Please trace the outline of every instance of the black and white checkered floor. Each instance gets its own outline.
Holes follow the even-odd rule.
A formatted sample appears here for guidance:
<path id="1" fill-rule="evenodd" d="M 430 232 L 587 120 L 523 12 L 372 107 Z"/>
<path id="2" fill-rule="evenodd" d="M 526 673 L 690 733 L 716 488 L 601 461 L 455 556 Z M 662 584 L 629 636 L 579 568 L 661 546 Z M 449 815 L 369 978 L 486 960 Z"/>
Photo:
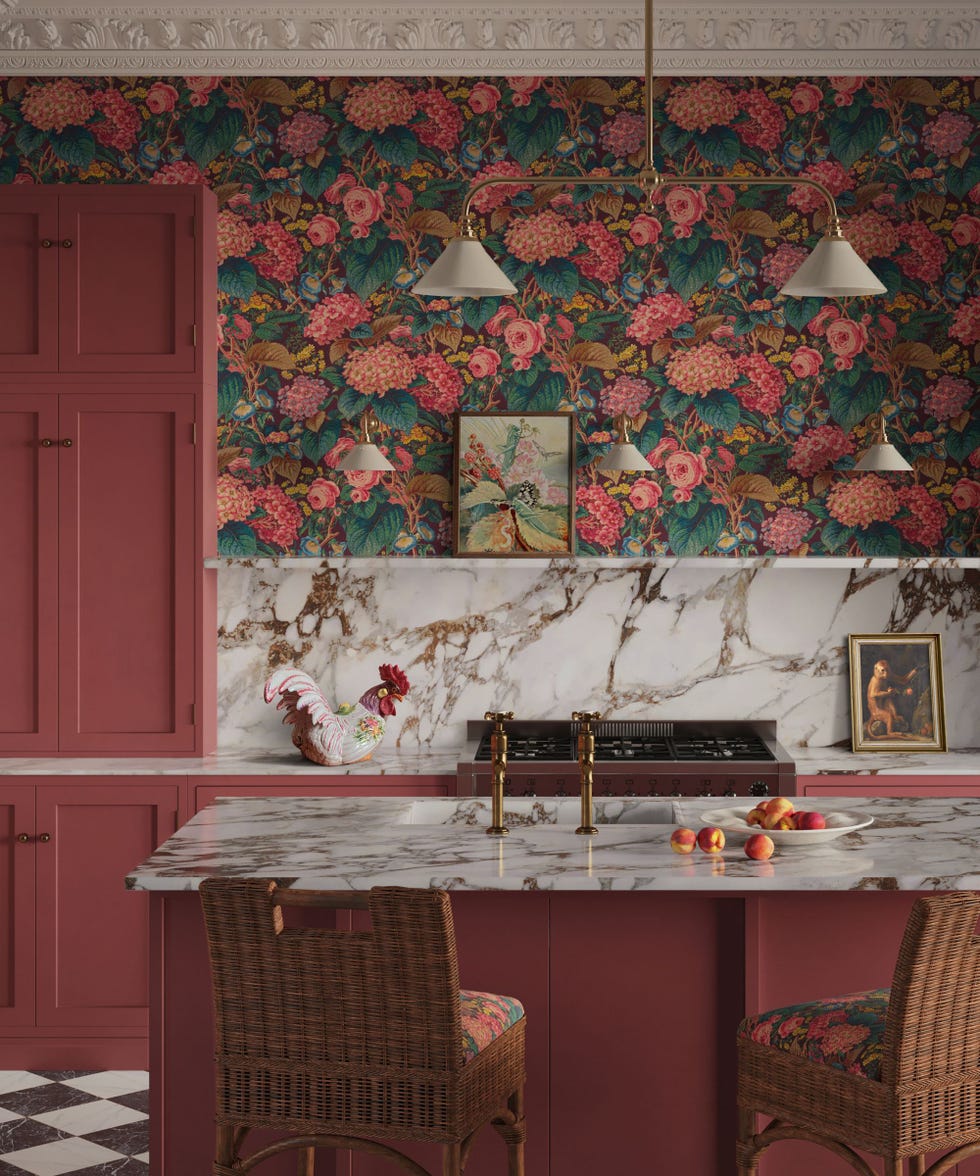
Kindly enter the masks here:
<path id="1" fill-rule="evenodd" d="M 70 1176 L 78 1172 L 88 1176 L 148 1176 L 149 1121 L 148 1116 L 148 1074 L 143 1071 L 56 1072 L 0 1071 L 0 1176 Z"/>

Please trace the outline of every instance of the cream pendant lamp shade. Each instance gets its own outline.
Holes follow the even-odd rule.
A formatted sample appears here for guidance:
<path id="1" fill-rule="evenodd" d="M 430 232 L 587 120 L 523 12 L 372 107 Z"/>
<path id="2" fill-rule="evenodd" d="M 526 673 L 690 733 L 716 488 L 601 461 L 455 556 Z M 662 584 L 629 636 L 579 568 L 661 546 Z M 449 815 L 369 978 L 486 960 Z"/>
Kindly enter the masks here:
<path id="1" fill-rule="evenodd" d="M 783 286 L 778 293 L 798 298 L 809 297 L 836 297 L 881 294 L 887 289 L 862 260 L 847 240 L 841 236 L 824 236 L 808 257 Z"/>
<path id="2" fill-rule="evenodd" d="M 889 440 L 883 413 L 878 418 L 878 434 L 874 441 L 855 464 L 854 469 L 861 472 L 907 472 L 913 470 L 912 466 Z"/>
<path id="3" fill-rule="evenodd" d="M 450 240 L 442 253 L 412 288 L 414 293 L 431 297 L 485 297 L 513 295 L 518 291 L 475 236 L 460 236 Z"/>
<path id="4" fill-rule="evenodd" d="M 337 469 L 345 471 L 390 471 L 395 468 L 371 439 L 371 431 L 380 427 L 380 423 L 374 413 L 369 410 L 363 414 L 361 421 L 361 434 L 358 441 L 337 463 Z"/>
<path id="5" fill-rule="evenodd" d="M 596 463 L 597 469 L 609 472 L 651 471 L 653 467 L 630 440 L 629 429 L 635 427 L 633 421 L 627 414 L 620 414 L 614 421 L 618 439 Z"/>

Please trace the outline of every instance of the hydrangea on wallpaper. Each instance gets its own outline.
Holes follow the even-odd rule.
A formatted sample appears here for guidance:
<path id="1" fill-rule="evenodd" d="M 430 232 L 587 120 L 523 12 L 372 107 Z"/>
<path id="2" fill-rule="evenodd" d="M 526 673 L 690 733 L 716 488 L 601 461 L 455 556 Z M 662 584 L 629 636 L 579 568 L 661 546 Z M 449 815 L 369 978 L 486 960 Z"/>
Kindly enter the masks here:
<path id="1" fill-rule="evenodd" d="M 980 100 L 974 79 L 683 79 L 664 84 L 657 98 L 658 135 L 671 172 L 794 173 L 818 178 L 837 196 L 851 241 L 888 287 L 883 299 L 783 301 L 776 293 L 818 237 L 825 212 L 810 190 L 673 187 L 646 206 L 626 181 L 642 160 L 642 87 L 633 79 L 200 79 L 7 79 L 0 111 L 0 183 L 207 183 L 219 199 L 219 542 L 225 554 L 447 554 L 453 411 L 574 411 L 578 422 L 578 551 L 601 554 L 975 554 L 980 498 L 980 274 Z M 482 191 L 474 201 L 493 252 L 520 290 L 512 300 L 420 300 L 409 289 L 451 230 L 466 186 L 489 175 L 515 179 Z M 849 474 L 882 405 L 894 439 L 915 464 L 912 475 Z M 594 467 L 618 413 L 638 417 L 637 443 L 655 468 L 643 474 L 603 474 Z M 393 473 L 341 472 L 336 467 L 368 405 L 379 417 Z M 521 186 L 522 171 L 624 176 L 614 188 Z"/>

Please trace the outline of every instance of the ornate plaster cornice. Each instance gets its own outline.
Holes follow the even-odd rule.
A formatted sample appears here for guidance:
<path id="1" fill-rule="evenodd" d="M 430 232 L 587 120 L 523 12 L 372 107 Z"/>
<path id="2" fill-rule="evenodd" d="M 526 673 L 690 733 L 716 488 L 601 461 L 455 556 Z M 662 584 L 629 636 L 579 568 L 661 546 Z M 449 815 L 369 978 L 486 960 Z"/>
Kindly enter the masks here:
<path id="1" fill-rule="evenodd" d="M 476 7 L 462 3 L 452 7 L 423 2 L 369 6 L 351 3 L 284 8 L 235 7 L 152 10 L 144 8 L 97 9 L 27 7 L 14 0 L 0 0 L 0 73 L 91 75 L 229 74 L 332 75 L 636 75 L 642 73 L 642 9 L 639 3 L 602 7 L 571 0 L 561 6 Z M 656 73 L 678 75 L 797 75 L 880 74 L 959 75 L 980 73 L 980 11 L 973 2 L 930 8 L 919 5 L 876 6 L 811 3 L 730 6 L 724 9 L 674 1 L 655 15 Z"/>

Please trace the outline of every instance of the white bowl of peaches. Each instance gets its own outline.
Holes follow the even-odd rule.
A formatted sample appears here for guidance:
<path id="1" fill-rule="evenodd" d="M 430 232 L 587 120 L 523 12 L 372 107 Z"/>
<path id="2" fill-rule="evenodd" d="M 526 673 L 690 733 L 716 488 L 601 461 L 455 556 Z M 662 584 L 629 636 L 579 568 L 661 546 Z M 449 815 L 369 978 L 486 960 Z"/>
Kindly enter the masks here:
<path id="1" fill-rule="evenodd" d="M 721 828 L 731 840 L 746 839 L 762 832 L 780 849 L 819 845 L 872 825 L 873 818 L 866 813 L 854 811 L 798 809 L 790 798 L 775 797 L 752 805 L 747 804 L 712 810 L 700 815 L 705 824 Z"/>

